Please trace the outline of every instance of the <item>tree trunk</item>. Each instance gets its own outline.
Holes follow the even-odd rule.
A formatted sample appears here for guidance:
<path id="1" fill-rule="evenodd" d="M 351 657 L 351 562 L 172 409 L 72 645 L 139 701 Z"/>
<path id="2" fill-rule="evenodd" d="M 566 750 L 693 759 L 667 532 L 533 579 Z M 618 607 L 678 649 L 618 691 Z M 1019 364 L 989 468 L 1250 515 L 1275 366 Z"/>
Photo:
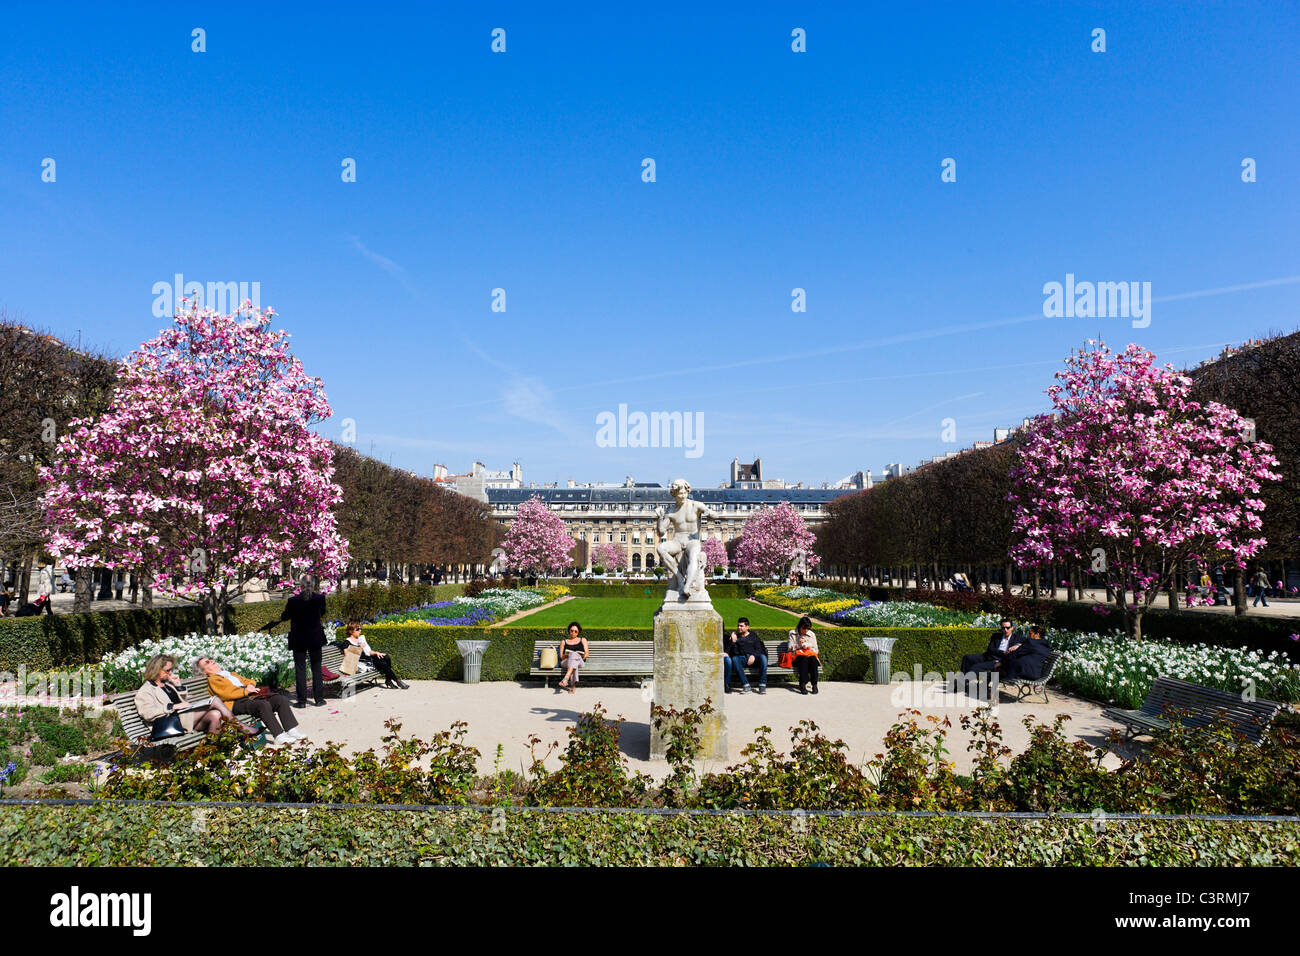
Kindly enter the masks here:
<path id="1" fill-rule="evenodd" d="M 141 574 L 141 608 L 148 610 L 153 608 L 152 575 L 146 571 Z"/>
<path id="2" fill-rule="evenodd" d="M 138 570 L 133 570 L 130 575 L 130 581 L 129 602 L 133 605 L 138 604 L 139 590 L 139 580 L 140 576 Z"/>
<path id="3" fill-rule="evenodd" d="M 1239 567 L 1234 574 L 1234 614 L 1241 617 L 1247 613 L 1247 605 L 1245 589 L 1245 570 Z"/>
<path id="4" fill-rule="evenodd" d="M 93 568 L 88 567 L 81 567 L 74 572 L 74 600 L 73 613 L 88 613 L 91 608 L 91 593 Z"/>
<path id="5" fill-rule="evenodd" d="M 1012 588 L 1012 568 L 1010 563 L 1007 562 L 1002 564 L 1002 586 L 1004 596 L 1009 596 Z"/>
<path id="6" fill-rule="evenodd" d="M 1135 607 L 1132 617 L 1131 633 L 1134 641 L 1142 641 L 1142 619 L 1143 609 L 1140 607 Z M 1126 620 L 1128 617 L 1128 612 L 1126 611 Z"/>
<path id="7" fill-rule="evenodd" d="M 32 553 L 26 553 L 21 566 L 19 585 L 19 591 L 17 602 L 20 607 L 29 601 L 29 594 L 32 568 L 35 557 Z"/>
<path id="8" fill-rule="evenodd" d="M 1172 572 L 1168 589 L 1168 607 L 1171 612 L 1175 612 L 1179 610 L 1179 595 L 1182 581 L 1184 580 L 1184 569 L 1183 562 L 1179 561 L 1174 567 Z"/>

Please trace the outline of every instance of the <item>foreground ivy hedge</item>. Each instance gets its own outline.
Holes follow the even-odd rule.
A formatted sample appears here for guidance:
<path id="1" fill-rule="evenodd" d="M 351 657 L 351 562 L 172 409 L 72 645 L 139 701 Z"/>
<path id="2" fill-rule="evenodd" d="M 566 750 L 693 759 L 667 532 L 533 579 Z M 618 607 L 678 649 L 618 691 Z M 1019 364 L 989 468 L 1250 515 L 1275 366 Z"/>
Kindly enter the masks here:
<path id="1" fill-rule="evenodd" d="M 106 654 L 118 652 L 147 640 L 205 631 L 202 609 L 196 605 L 148 609 L 104 610 L 78 614 L 41 615 L 36 617 L 0 619 L 0 671 L 16 672 L 21 665 L 32 671 L 97 664 Z M 395 585 L 367 584 L 351 590 L 326 595 L 327 620 L 369 619 L 379 613 L 402 610 L 418 604 L 451 599 L 464 593 L 465 584 L 423 585 Z M 270 632 L 287 634 L 287 622 L 268 629 L 268 623 L 280 617 L 285 600 L 230 605 L 225 626 L 226 633 Z"/>
<path id="2" fill-rule="evenodd" d="M 408 679 L 460 679 L 463 670 L 456 643 L 457 639 L 484 639 L 491 641 L 483 656 L 481 676 L 482 680 L 512 680 L 529 675 L 535 641 L 558 642 L 562 636 L 561 628 L 529 627 L 473 627 L 382 624 L 364 627 L 366 638 L 375 649 L 391 654 L 396 671 Z M 863 636 L 897 637 L 890 670 L 912 675 L 918 665 L 923 673 L 956 671 L 963 655 L 985 650 L 990 633 L 987 629 L 950 628 L 823 628 L 817 631 L 823 678 L 830 680 L 862 680 L 872 672 L 871 655 L 862 644 Z M 653 640 L 652 628 L 592 628 L 584 628 L 583 635 L 594 645 L 604 641 Z M 765 641 L 785 641 L 789 630 L 781 628 L 752 628 L 752 632 Z"/>
<path id="3" fill-rule="evenodd" d="M 92 805 L 0 803 L 0 864 L 11 866 L 263 866 L 558 865 L 609 866 L 740 865 L 801 866 L 816 863 L 850 866 L 1293 866 L 1300 865 L 1300 826 L 1296 822 L 1193 818 L 1086 819 L 954 816 L 779 814 L 650 814 L 630 812 L 560 813 L 513 809 L 477 810 L 351 806 L 276 807 L 208 804 L 170 805 L 100 802 Z"/>

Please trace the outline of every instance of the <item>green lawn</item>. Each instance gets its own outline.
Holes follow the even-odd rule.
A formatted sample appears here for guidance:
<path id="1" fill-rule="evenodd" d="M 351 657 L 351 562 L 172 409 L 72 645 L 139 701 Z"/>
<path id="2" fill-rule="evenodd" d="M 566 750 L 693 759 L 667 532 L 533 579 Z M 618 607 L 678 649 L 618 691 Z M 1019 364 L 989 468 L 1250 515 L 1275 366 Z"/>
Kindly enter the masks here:
<path id="1" fill-rule="evenodd" d="M 662 605 L 662 598 L 575 598 L 562 604 L 543 608 L 513 621 L 509 626 L 562 628 L 571 621 L 577 620 L 585 627 L 653 627 L 653 613 Z M 721 598 L 712 600 L 714 607 L 723 618 L 724 626 L 729 629 L 734 628 L 737 618 L 745 615 L 753 627 L 794 627 L 799 618 L 783 610 L 753 603 L 739 598 Z"/>

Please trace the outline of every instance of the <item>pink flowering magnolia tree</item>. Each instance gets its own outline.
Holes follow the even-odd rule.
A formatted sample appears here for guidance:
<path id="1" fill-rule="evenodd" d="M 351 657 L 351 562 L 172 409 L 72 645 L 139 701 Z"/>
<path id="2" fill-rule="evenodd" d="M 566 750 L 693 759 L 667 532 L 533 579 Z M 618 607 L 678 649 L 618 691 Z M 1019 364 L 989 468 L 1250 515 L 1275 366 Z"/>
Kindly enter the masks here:
<path id="1" fill-rule="evenodd" d="M 522 504 L 501 545 L 509 568 L 521 573 L 544 574 L 560 572 L 569 566 L 571 552 L 577 543 L 566 533 L 564 521 L 559 515 L 552 513 L 538 497 L 534 496 Z"/>
<path id="2" fill-rule="evenodd" d="M 812 550 L 816 539 L 815 534 L 807 528 L 803 518 L 789 502 L 783 502 L 773 507 L 764 507 L 753 513 L 745 523 L 741 539 L 735 554 L 735 566 L 743 573 L 763 577 L 777 575 L 784 576 L 801 555 L 810 570 L 819 560 Z"/>
<path id="3" fill-rule="evenodd" d="M 228 602 L 254 577 L 268 578 L 272 587 L 286 587 L 302 572 L 316 575 L 328 591 L 347 563 L 347 544 L 337 532 L 333 510 L 343 496 L 333 477 L 332 446 L 308 427 L 332 414 L 319 379 L 308 377 L 288 348 L 288 334 L 268 328 L 274 312 L 255 310 L 247 303 L 232 316 L 192 308 L 175 315 L 173 326 L 142 345 L 121 363 L 109 409 L 96 419 L 72 421 L 58 445 L 56 462 L 42 473 L 48 550 L 72 569 L 102 564 L 143 573 L 163 593 L 201 601 L 210 634 L 222 631 Z"/>
<path id="4" fill-rule="evenodd" d="M 619 570 L 627 567 L 627 559 L 625 550 L 612 543 L 604 543 L 596 546 L 592 551 L 592 567 L 602 567 L 608 570 Z"/>
<path id="5" fill-rule="evenodd" d="M 1217 403 L 1198 404 L 1188 398 L 1192 380 L 1168 367 L 1155 367 L 1153 354 L 1132 343 L 1119 355 L 1098 344 L 1071 355 L 1049 392 L 1056 412 L 1034 419 L 1012 475 L 1013 528 L 1018 539 L 1010 557 L 1023 567 L 1041 567 L 1053 561 L 1079 562 L 1119 595 L 1127 630 L 1140 640 L 1142 615 L 1163 589 L 1173 587 L 1180 567 L 1204 566 L 1211 557 L 1241 566 L 1267 543 L 1257 533 L 1262 526 L 1261 482 L 1279 479 L 1271 446 L 1251 440 L 1247 424 L 1236 411 Z"/>
<path id="6" fill-rule="evenodd" d="M 729 560 L 724 542 L 719 537 L 708 537 L 703 542 L 702 547 L 706 568 L 711 569 L 726 569 L 729 565 Z"/>

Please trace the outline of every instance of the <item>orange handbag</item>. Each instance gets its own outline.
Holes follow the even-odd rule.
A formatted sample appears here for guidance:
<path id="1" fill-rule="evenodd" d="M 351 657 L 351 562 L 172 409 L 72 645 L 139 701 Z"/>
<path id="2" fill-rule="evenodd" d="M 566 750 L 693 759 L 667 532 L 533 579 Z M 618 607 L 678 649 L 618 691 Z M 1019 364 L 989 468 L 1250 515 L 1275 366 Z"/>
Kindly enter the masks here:
<path id="1" fill-rule="evenodd" d="M 793 668 L 793 654 L 788 651 L 781 653 L 779 660 L 779 666 L 785 668 Z"/>

